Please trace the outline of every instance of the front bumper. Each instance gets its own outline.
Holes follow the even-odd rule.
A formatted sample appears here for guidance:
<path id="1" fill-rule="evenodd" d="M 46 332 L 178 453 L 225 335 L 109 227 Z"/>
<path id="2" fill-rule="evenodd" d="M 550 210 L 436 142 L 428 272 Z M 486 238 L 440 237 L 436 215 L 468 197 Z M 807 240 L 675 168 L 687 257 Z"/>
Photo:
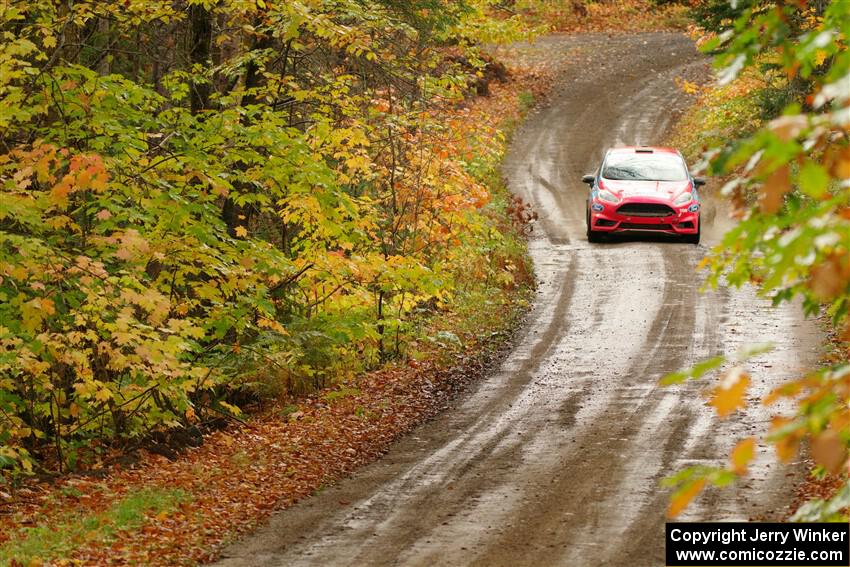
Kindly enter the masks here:
<path id="1" fill-rule="evenodd" d="M 647 201 L 629 200 L 615 204 L 595 200 L 592 204 L 602 205 L 603 211 L 590 210 L 590 227 L 592 231 L 610 233 L 617 232 L 646 231 L 685 235 L 690 234 L 695 234 L 699 231 L 700 209 L 690 213 L 688 208 L 692 203 L 679 207 L 671 207 L 674 213 L 666 216 L 651 216 L 620 213 L 616 210 L 628 203 L 647 203 Z"/>

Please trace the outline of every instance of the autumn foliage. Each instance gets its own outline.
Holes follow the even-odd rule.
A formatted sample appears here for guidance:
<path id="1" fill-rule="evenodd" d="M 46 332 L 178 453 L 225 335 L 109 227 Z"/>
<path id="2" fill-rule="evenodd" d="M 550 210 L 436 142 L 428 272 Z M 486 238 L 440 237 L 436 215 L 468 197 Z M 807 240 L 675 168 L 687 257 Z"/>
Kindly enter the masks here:
<path id="1" fill-rule="evenodd" d="M 523 32 L 517 17 L 490 18 L 489 2 L 309 0 L 302 2 L 128 0 L 124 2 L 5 2 L 0 12 L 0 262 L 0 479 L 35 470 L 53 471 L 96 464 L 104 453 L 176 427 L 191 428 L 209 416 L 236 417 L 239 403 L 259 396 L 310 391 L 402 354 L 420 319 L 435 311 L 448 310 L 471 289 L 487 294 L 525 285 L 528 272 L 515 229 L 503 221 L 505 204 L 492 199 L 493 167 L 504 143 L 496 124 L 470 123 L 461 104 L 488 69 L 475 43 L 518 37 Z"/>
<path id="2" fill-rule="evenodd" d="M 706 51 L 716 50 L 719 88 L 709 88 L 703 99 L 713 109 L 700 124 L 708 127 L 703 154 L 709 172 L 727 181 L 719 193 L 729 200 L 738 223 L 704 261 L 712 285 L 755 285 L 776 304 L 799 299 L 807 315 L 823 317 L 834 330 L 834 345 L 822 368 L 810 369 L 764 396 L 759 402 L 774 409 L 782 399 L 796 410 L 789 415 L 778 410 L 767 437 L 784 463 L 798 458 L 802 450 L 814 460 L 814 475 L 834 488 L 800 507 L 793 519 L 846 521 L 850 502 L 850 364 L 850 142 L 850 4 L 845 0 L 818 3 L 794 2 L 783 4 L 752 2 L 729 5 L 711 1 L 696 3 L 704 25 L 701 42 Z M 710 395 L 710 402 L 721 419 L 747 406 L 750 382 L 760 378 L 745 371 L 745 360 L 760 348 L 730 358 L 718 357 L 664 378 L 668 383 L 693 378 L 730 363 Z M 746 473 L 746 464 L 755 457 L 754 438 L 739 441 L 726 467 L 693 467 L 679 473 L 668 482 L 677 487 L 670 506 L 670 515 L 676 515 L 708 484 L 723 486 Z"/>

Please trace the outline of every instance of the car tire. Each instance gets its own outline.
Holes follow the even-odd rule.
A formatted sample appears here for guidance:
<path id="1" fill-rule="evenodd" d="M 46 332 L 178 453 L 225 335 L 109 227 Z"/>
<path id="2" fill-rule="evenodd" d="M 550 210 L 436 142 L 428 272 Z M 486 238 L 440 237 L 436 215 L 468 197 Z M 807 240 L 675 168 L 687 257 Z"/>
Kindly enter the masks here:
<path id="1" fill-rule="evenodd" d="M 590 243 L 598 243 L 603 241 L 603 235 L 599 231 L 595 231 L 591 230 L 590 217 L 589 210 L 586 217 L 586 229 L 587 241 Z"/>
<path id="2" fill-rule="evenodd" d="M 686 243 L 698 245 L 700 243 L 701 233 L 701 222 L 699 219 L 697 222 L 697 232 L 693 234 L 684 236 L 684 240 Z"/>

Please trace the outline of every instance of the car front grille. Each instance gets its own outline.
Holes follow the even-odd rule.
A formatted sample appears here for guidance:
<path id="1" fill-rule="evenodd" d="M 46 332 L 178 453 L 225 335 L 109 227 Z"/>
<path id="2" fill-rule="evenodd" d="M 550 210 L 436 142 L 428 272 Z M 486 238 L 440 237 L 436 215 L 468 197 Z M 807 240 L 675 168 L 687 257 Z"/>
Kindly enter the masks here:
<path id="1" fill-rule="evenodd" d="M 661 224 L 639 223 L 634 223 L 624 222 L 620 224 L 619 228 L 622 229 L 649 230 L 656 230 L 660 231 L 667 230 L 672 230 L 671 224 Z"/>
<path id="2" fill-rule="evenodd" d="M 617 213 L 621 215 L 632 216 L 655 217 L 662 217 L 674 215 L 675 211 L 669 206 L 664 204 L 646 203 L 627 203 L 617 208 Z"/>

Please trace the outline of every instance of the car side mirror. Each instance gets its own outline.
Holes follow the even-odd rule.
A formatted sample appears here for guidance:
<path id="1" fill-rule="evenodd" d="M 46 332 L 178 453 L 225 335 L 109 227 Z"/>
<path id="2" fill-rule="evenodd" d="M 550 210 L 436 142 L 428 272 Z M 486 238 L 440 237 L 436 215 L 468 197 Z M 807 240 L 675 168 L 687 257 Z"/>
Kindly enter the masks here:
<path id="1" fill-rule="evenodd" d="M 695 187 L 704 186 L 706 183 L 705 179 L 701 178 L 694 178 L 693 181 Z"/>
<path id="2" fill-rule="evenodd" d="M 593 175 L 584 175 L 582 178 L 582 182 L 586 184 L 591 185 L 595 182 L 595 176 Z"/>

